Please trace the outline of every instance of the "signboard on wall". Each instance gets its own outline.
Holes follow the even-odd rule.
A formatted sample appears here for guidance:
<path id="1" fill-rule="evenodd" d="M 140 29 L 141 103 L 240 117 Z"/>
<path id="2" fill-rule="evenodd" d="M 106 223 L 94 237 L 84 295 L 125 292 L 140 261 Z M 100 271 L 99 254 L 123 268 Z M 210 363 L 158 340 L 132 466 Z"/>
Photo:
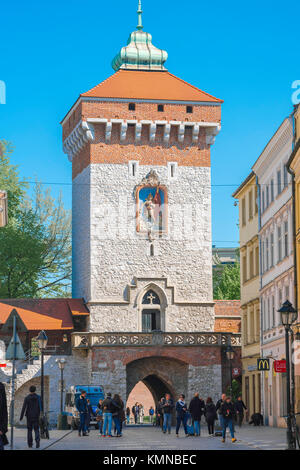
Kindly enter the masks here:
<path id="1" fill-rule="evenodd" d="M 278 373 L 285 373 L 286 371 L 286 360 L 275 360 L 274 363 L 274 371 Z"/>
<path id="2" fill-rule="evenodd" d="M 267 358 L 261 358 L 257 359 L 257 370 L 260 371 L 269 371 L 270 369 L 270 360 Z"/>

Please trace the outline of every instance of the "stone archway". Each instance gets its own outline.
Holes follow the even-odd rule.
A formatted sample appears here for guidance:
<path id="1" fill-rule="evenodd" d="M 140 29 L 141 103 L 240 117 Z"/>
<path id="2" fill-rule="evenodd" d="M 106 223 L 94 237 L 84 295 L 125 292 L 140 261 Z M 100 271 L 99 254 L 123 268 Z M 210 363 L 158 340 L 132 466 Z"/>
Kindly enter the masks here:
<path id="1" fill-rule="evenodd" d="M 126 366 L 127 396 L 128 397 L 130 393 L 138 382 L 142 381 L 150 390 L 154 398 L 156 404 L 165 393 L 170 393 L 174 400 L 177 400 L 179 394 L 183 393 L 187 396 L 188 382 L 188 364 L 182 361 L 175 359 L 166 357 L 154 356 L 150 356 L 150 357 L 138 359 L 131 362 Z"/>

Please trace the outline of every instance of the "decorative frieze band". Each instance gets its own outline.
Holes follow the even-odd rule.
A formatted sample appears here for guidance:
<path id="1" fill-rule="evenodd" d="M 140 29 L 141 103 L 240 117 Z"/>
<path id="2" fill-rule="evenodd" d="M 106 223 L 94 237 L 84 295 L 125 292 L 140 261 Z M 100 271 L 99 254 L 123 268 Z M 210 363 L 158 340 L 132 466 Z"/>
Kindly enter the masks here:
<path id="1" fill-rule="evenodd" d="M 70 160 L 82 149 L 85 144 L 94 140 L 94 133 L 93 124 L 105 124 L 105 143 L 111 143 L 112 129 L 113 124 L 120 124 L 120 143 L 126 142 L 128 126 L 131 125 L 135 126 L 135 142 L 139 143 L 141 139 L 143 125 L 150 125 L 149 139 L 150 143 L 154 143 L 158 126 L 164 126 L 163 140 L 165 144 L 169 144 L 172 125 L 177 127 L 178 142 L 183 143 L 185 138 L 186 128 L 192 128 L 192 140 L 193 144 L 197 144 L 199 139 L 200 128 L 206 128 L 206 145 L 213 145 L 216 136 L 221 128 L 220 124 L 216 122 L 201 122 L 161 121 L 142 120 L 139 122 L 135 120 L 112 119 L 110 120 L 103 118 L 89 118 L 85 121 L 81 121 L 64 141 L 64 152 L 67 153 Z"/>

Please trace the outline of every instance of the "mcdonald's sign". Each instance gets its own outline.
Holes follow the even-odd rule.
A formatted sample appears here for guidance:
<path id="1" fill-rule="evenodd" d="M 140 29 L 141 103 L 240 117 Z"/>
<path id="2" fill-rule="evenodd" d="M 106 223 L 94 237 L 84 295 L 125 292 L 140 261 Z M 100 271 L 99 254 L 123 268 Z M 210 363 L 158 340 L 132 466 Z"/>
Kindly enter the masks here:
<path id="1" fill-rule="evenodd" d="M 257 359 L 257 367 L 258 371 L 269 371 L 270 369 L 270 360 L 267 358 L 261 358 Z"/>

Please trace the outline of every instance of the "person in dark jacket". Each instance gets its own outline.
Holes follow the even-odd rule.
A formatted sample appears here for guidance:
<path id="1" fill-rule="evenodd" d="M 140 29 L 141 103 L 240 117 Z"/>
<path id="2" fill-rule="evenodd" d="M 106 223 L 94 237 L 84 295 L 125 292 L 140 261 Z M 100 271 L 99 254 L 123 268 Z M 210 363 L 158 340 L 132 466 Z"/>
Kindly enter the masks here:
<path id="1" fill-rule="evenodd" d="M 221 396 L 221 398 L 217 401 L 216 406 L 217 415 L 221 426 L 223 429 L 223 416 L 221 412 L 221 407 L 224 402 L 225 402 L 226 398 L 226 394 L 223 393 Z"/>
<path id="2" fill-rule="evenodd" d="M 41 400 L 40 396 L 36 394 L 36 387 L 32 385 L 29 389 L 30 393 L 24 400 L 23 406 L 21 411 L 20 420 L 21 422 L 25 414 L 27 421 L 27 439 L 28 447 L 32 449 L 33 443 L 33 439 L 32 432 L 34 429 L 36 445 L 36 449 L 40 447 L 39 419 L 41 411 L 42 411 Z"/>
<path id="3" fill-rule="evenodd" d="M 244 410 L 247 411 L 247 408 L 245 404 L 242 399 L 242 396 L 239 396 L 234 406 L 235 406 L 235 410 L 237 417 L 239 427 L 241 427 L 243 422 L 244 416 Z"/>
<path id="4" fill-rule="evenodd" d="M 162 406 L 163 398 L 161 398 L 156 408 L 156 426 L 160 427 L 162 430 L 163 426 L 163 417 Z"/>
<path id="5" fill-rule="evenodd" d="M 124 420 L 125 415 L 124 414 L 124 404 L 119 395 L 115 394 L 113 398 L 113 403 L 114 409 L 112 413 L 112 416 L 116 430 L 117 437 L 121 437 L 122 435 L 122 424 Z"/>
<path id="6" fill-rule="evenodd" d="M 233 420 L 235 416 L 235 411 L 234 406 L 231 400 L 231 397 L 226 397 L 226 399 L 221 406 L 221 411 L 223 418 L 222 440 L 222 442 L 225 442 L 226 430 L 228 426 L 231 434 L 232 442 L 236 442 L 236 439 L 234 435 Z"/>
<path id="7" fill-rule="evenodd" d="M 168 429 L 168 433 L 171 434 L 172 413 L 174 406 L 174 402 L 169 393 L 166 393 L 161 403 L 162 410 L 163 414 L 163 433 L 166 433 Z"/>
<path id="8" fill-rule="evenodd" d="M 7 405 L 6 394 L 4 385 L 0 381 L 0 450 L 4 450 L 4 446 L 8 443 L 7 440 L 6 434 L 8 431 L 8 418 Z"/>
<path id="9" fill-rule="evenodd" d="M 86 424 L 86 429 L 89 434 L 90 430 L 90 423 L 92 419 L 93 415 L 94 417 L 94 412 L 91 404 L 89 399 L 87 399 L 87 409 Z"/>
<path id="10" fill-rule="evenodd" d="M 103 408 L 102 410 L 103 401 L 104 400 L 100 399 L 97 406 L 96 413 L 96 420 L 98 423 L 99 430 L 99 434 L 102 435 L 103 421 Z"/>
<path id="11" fill-rule="evenodd" d="M 80 421 L 78 431 L 78 435 L 81 436 L 81 432 L 82 432 L 82 436 L 86 436 L 88 435 L 87 430 L 87 425 L 86 427 L 87 422 L 88 412 L 88 405 L 86 397 L 86 391 L 82 390 L 84 391 L 81 391 L 81 395 L 77 398 L 75 404 L 80 416 Z"/>
<path id="12" fill-rule="evenodd" d="M 207 397 L 204 413 L 208 427 L 208 432 L 209 436 L 213 436 L 214 434 L 214 425 L 215 421 L 217 418 L 216 407 L 213 402 L 211 397 Z"/>
<path id="13" fill-rule="evenodd" d="M 185 395 L 181 394 L 176 404 L 176 437 L 179 437 L 179 430 L 182 422 L 183 425 L 186 437 L 188 437 L 187 422 L 188 413 L 186 412 L 188 411 L 186 402 L 185 401 Z"/>
<path id="14" fill-rule="evenodd" d="M 102 406 L 103 412 L 103 428 L 102 432 L 103 432 L 102 436 L 106 438 L 106 431 L 108 436 L 108 437 L 112 437 L 112 420 L 113 420 L 112 416 L 115 411 L 115 406 L 112 399 L 111 393 L 107 393 L 107 396 L 103 402 Z"/>
<path id="15" fill-rule="evenodd" d="M 139 407 L 138 403 L 134 403 L 136 404 L 132 407 L 132 413 L 134 417 L 135 424 L 137 424 L 139 415 Z"/>
<path id="16" fill-rule="evenodd" d="M 201 432 L 201 417 L 204 412 L 205 405 L 203 400 L 199 398 L 199 393 L 195 393 L 190 403 L 189 408 L 188 410 L 192 417 L 192 420 L 194 428 L 194 433 L 196 436 L 200 436 Z"/>

